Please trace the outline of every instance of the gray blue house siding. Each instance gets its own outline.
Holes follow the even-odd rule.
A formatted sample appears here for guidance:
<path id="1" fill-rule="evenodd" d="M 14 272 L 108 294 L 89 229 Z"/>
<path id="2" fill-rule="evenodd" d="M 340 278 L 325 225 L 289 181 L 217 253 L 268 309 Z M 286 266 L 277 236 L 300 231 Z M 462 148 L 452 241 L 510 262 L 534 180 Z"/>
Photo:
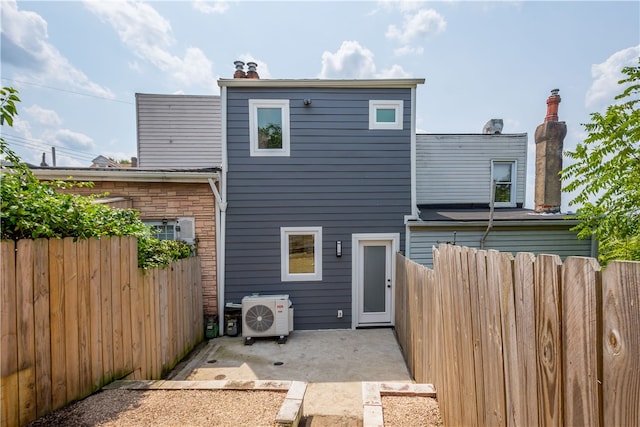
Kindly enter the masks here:
<path id="1" fill-rule="evenodd" d="M 240 302 L 243 296 L 254 294 L 288 294 L 294 303 L 295 329 L 351 328 L 352 287 L 351 238 L 353 233 L 399 233 L 402 248 L 404 244 L 404 216 L 412 214 L 411 189 L 412 92 L 410 88 L 289 87 L 226 87 L 227 209 L 226 213 L 225 302 Z M 287 99 L 290 103 L 290 155 L 281 157 L 251 157 L 249 144 L 249 99 Z M 322 281 L 281 282 L 281 227 L 311 227 L 322 227 Z M 369 101 L 373 100 L 403 100 L 403 130 L 369 130 Z M 342 257 L 336 257 L 336 241 L 342 241 Z M 344 318 L 337 318 L 336 310 L 343 310 Z M 303 99 L 312 99 L 311 105 L 305 105 Z"/>

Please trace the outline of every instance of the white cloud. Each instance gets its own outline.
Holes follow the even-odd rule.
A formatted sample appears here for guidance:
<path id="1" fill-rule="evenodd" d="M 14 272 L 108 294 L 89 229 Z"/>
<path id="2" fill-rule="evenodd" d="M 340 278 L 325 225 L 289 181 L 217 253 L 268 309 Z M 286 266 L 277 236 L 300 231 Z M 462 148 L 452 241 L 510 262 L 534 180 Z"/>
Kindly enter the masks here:
<path id="1" fill-rule="evenodd" d="M 41 139 L 47 141 L 52 146 L 64 147 L 64 148 L 82 153 L 88 153 L 95 152 L 97 147 L 92 138 L 85 134 L 67 129 L 55 129 L 57 130 L 43 132 Z"/>
<path id="2" fill-rule="evenodd" d="M 399 10 L 403 12 L 407 12 L 417 10 L 423 7 L 426 1 L 420 0 L 380 0 L 376 3 L 378 3 L 379 8 L 374 11 L 375 14 L 379 9 L 388 10 Z"/>
<path id="3" fill-rule="evenodd" d="M 395 64 L 388 69 L 384 69 L 379 73 L 376 74 L 375 78 L 409 78 L 410 74 L 405 71 L 400 65 Z"/>
<path id="4" fill-rule="evenodd" d="M 100 1 L 85 1 L 86 7 L 95 14 L 108 23 L 116 30 L 120 39 L 135 55 L 144 60 L 148 61 L 162 71 L 166 72 L 181 84 L 188 86 L 200 85 L 217 88 L 212 69 L 212 63 L 199 48 L 191 47 L 187 49 L 183 58 L 173 55 L 169 50 L 176 42 L 172 32 L 171 24 L 149 4 L 135 1 L 120 1 L 116 2 Z"/>
<path id="5" fill-rule="evenodd" d="M 407 45 L 400 48 L 398 48 L 394 50 L 394 54 L 397 56 L 418 55 L 422 55 L 424 52 L 424 48 L 420 46 L 416 47 L 409 45 Z"/>
<path id="6" fill-rule="evenodd" d="M 585 102 L 586 107 L 597 108 L 607 106 L 614 103 L 614 97 L 623 91 L 618 83 L 623 77 L 621 70 L 626 66 L 632 66 L 637 64 L 637 59 L 640 55 L 640 45 L 624 49 L 614 53 L 602 63 L 592 65 L 592 77 L 595 79 L 586 93 Z"/>
<path id="7" fill-rule="evenodd" d="M 193 5 L 194 9 L 204 13 L 211 14 L 222 14 L 228 10 L 230 6 L 227 0 L 215 0 L 211 1 L 205 0 L 194 0 Z"/>
<path id="8" fill-rule="evenodd" d="M 373 52 L 362 46 L 356 41 L 343 41 L 338 51 L 334 53 L 326 51 L 322 54 L 322 69 L 318 78 L 354 79 L 381 78 L 406 78 L 411 76 L 399 65 L 395 64 L 388 68 L 378 72 L 374 61 L 374 56 Z"/>
<path id="9" fill-rule="evenodd" d="M 11 0 L 7 1 L 2 0 L 2 62 L 24 70 L 28 78 L 32 80 L 69 87 L 85 91 L 97 96 L 113 99 L 115 96 L 109 89 L 91 81 L 85 74 L 70 63 L 55 46 L 48 42 L 47 23 L 39 14 L 29 11 L 19 10 L 15 1 Z"/>
<path id="10" fill-rule="evenodd" d="M 22 108 L 28 115 L 32 117 L 40 124 L 48 126 L 58 126 L 63 122 L 59 116 L 56 111 L 48 109 L 43 108 L 36 104 L 32 105 L 33 106 Z"/>
<path id="11" fill-rule="evenodd" d="M 363 47 L 356 41 L 344 41 L 336 53 L 325 51 L 322 55 L 322 68 L 319 78 L 370 78 L 375 77 L 376 67 L 373 59 L 374 55 L 370 50 Z"/>
<path id="12" fill-rule="evenodd" d="M 403 43 L 408 43 L 416 39 L 443 32 L 446 28 L 446 21 L 439 13 L 432 9 L 423 9 L 414 14 L 406 14 L 404 17 L 404 22 L 401 29 L 394 25 L 389 26 L 385 35 L 390 39 L 396 39 Z"/>

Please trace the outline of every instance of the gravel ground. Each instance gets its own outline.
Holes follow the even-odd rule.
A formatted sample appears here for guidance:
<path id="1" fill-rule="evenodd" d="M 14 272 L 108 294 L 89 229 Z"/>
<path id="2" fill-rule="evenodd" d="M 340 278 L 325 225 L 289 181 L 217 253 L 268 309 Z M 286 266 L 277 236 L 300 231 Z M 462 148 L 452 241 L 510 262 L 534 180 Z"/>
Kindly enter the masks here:
<path id="1" fill-rule="evenodd" d="M 285 392 L 259 391 L 213 390 L 155 390 L 151 391 L 131 390 L 105 390 L 54 412 L 31 423 L 29 427 L 60 426 L 80 427 L 99 426 L 137 427 L 142 426 L 165 427 L 170 426 L 192 427 L 201 426 L 273 426 L 275 419 L 286 396 Z"/>
<path id="2" fill-rule="evenodd" d="M 154 390 L 150 391 L 117 389 L 102 391 L 54 412 L 29 424 L 29 427 L 86 427 L 93 426 L 118 427 L 149 426 L 160 427 L 177 426 L 186 427 L 209 426 L 250 426 L 254 427 L 273 426 L 275 418 L 284 400 L 286 393 L 267 391 L 221 390 Z M 438 427 L 443 426 L 437 401 L 431 397 L 382 396 L 385 427 Z M 303 421 L 302 426 L 335 427 L 362 426 L 362 420 L 331 417 L 315 417 L 318 419 Z"/>
<path id="3" fill-rule="evenodd" d="M 430 427 L 443 426 L 438 404 L 436 399 L 427 397 L 419 396 L 408 397 L 404 396 L 382 396 L 383 415 L 385 426 L 390 426 L 415 427 L 419 426 L 424 427 Z"/>

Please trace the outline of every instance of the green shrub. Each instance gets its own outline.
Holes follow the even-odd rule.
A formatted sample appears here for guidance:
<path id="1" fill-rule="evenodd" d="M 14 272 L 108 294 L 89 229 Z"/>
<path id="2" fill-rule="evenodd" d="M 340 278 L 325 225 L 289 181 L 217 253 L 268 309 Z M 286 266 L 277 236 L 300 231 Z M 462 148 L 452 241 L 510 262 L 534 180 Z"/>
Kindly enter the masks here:
<path id="1" fill-rule="evenodd" d="M 159 240 L 154 236 L 152 227 L 145 225 L 135 210 L 114 208 L 95 202 L 96 196 L 82 196 L 56 191 L 77 186 L 91 186 L 91 183 L 72 184 L 61 181 L 44 183 L 39 181 L 31 171 L 8 146 L 4 140 L 0 137 L 0 154 L 11 163 L 10 167 L 2 169 L 0 192 L 0 234 L 2 239 L 15 240 L 23 239 L 72 237 L 77 239 L 98 238 L 105 236 L 136 236 L 138 241 L 138 267 L 143 268 L 166 265 L 175 260 L 191 256 L 192 248 L 184 242 Z M 13 89 L 5 88 L 0 91 L 0 105 L 2 109 L 2 123 L 11 126 L 13 117 L 17 112 L 14 104 L 19 101 Z"/>

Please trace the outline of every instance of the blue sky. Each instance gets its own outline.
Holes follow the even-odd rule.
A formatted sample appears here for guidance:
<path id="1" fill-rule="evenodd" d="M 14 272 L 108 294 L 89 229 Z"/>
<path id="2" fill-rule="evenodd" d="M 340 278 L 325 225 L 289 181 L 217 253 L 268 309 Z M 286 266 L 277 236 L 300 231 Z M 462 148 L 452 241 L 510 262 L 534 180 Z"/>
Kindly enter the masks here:
<path id="1" fill-rule="evenodd" d="M 217 78 L 232 78 L 234 60 L 257 61 L 260 78 L 426 78 L 417 91 L 417 128 L 422 133 L 479 133 L 490 118 L 504 119 L 504 132 L 529 134 L 529 172 L 532 181 L 535 127 L 543 121 L 550 89 L 559 88 L 562 99 L 558 116 L 569 126 L 564 149 L 571 149 L 586 136 L 581 123 L 589 122 L 589 113 L 603 110 L 620 90 L 617 84 L 622 66 L 636 64 L 640 53 L 640 1 L 556 1 L 432 2 L 410 1 L 151 1 L 1 1 L 1 85 L 16 87 L 20 93 L 19 118 L 12 129 L 2 129 L 4 137 L 25 161 L 40 164 L 43 151 L 51 165 L 51 147 L 56 147 L 57 166 L 88 166 L 98 154 L 124 160 L 136 155 L 135 93 L 218 94 Z"/>

